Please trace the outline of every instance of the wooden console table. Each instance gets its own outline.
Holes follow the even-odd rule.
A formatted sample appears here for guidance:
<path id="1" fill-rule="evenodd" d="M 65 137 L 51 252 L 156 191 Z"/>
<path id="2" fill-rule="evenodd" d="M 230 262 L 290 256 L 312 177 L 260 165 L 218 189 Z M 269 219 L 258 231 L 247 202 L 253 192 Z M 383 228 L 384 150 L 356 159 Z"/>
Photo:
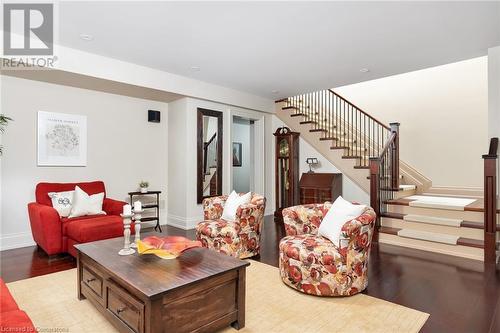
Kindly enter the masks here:
<path id="1" fill-rule="evenodd" d="M 161 191 L 149 191 L 145 192 L 135 191 L 133 192 L 129 192 L 128 194 L 130 197 L 130 202 L 132 206 L 133 204 L 133 197 L 135 196 L 139 196 L 156 195 L 156 199 L 155 203 L 142 204 L 142 208 L 145 209 L 155 209 L 156 211 L 156 215 L 154 216 L 143 217 L 140 222 L 147 222 L 156 221 L 156 224 L 154 228 L 155 232 L 158 228 L 161 233 L 162 231 L 160 224 L 160 218 L 159 220 L 160 214 L 160 203 L 159 196 L 161 193 Z"/>

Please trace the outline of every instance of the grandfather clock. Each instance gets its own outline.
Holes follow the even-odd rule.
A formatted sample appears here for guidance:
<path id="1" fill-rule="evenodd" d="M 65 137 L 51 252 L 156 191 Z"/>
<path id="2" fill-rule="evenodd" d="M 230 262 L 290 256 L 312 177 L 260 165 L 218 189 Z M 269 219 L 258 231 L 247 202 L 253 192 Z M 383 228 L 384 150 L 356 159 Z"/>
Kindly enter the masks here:
<path id="1" fill-rule="evenodd" d="M 299 200 L 299 137 L 300 133 L 291 131 L 289 127 L 279 127 L 274 134 L 276 138 L 276 157 L 275 168 L 276 188 L 275 192 L 276 204 L 276 210 L 274 214 L 275 222 L 283 222 L 282 209 L 288 207 L 298 204 Z"/>

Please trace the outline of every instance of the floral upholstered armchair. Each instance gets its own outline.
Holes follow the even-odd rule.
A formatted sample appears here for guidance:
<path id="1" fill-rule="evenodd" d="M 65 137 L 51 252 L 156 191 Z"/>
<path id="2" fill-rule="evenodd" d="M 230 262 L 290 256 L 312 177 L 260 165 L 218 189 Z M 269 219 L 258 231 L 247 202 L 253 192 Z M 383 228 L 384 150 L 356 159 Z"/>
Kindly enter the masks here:
<path id="1" fill-rule="evenodd" d="M 263 196 L 252 193 L 252 198 L 249 204 L 242 205 L 237 209 L 235 221 L 229 221 L 221 219 L 223 209 L 228 196 L 226 195 L 203 199 L 204 218 L 205 220 L 197 225 L 196 230 L 197 239 L 202 242 L 204 247 L 239 258 L 247 258 L 260 254 L 260 236 L 263 222 L 266 200 Z"/>
<path id="2" fill-rule="evenodd" d="M 360 216 L 347 222 L 343 225 L 339 244 L 334 244 L 328 239 L 318 235 L 318 228 L 332 204 L 328 202 L 324 204 L 314 204 L 290 207 L 283 210 L 285 229 L 287 236 L 280 241 L 279 248 L 280 255 L 279 260 L 280 275 L 285 284 L 304 293 L 323 296 L 346 296 L 358 293 L 365 289 L 368 283 L 367 273 L 369 252 L 375 223 L 375 212 L 370 207 Z"/>

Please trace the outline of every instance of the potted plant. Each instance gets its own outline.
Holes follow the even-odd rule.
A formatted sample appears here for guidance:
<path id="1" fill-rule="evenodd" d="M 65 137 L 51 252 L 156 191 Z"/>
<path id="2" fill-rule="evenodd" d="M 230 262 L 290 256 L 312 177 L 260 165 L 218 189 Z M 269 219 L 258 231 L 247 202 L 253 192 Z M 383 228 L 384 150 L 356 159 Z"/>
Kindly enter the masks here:
<path id="1" fill-rule="evenodd" d="M 148 192 L 149 182 L 145 181 L 141 181 L 139 184 L 141 194 L 142 193 L 146 193 Z"/>
<path id="2" fill-rule="evenodd" d="M 5 129 L 6 125 L 7 126 L 9 121 L 11 121 L 13 120 L 9 117 L 3 114 L 0 114 L 0 133 L 4 133 Z M 0 145 L 0 157 L 3 153 L 3 146 Z"/>

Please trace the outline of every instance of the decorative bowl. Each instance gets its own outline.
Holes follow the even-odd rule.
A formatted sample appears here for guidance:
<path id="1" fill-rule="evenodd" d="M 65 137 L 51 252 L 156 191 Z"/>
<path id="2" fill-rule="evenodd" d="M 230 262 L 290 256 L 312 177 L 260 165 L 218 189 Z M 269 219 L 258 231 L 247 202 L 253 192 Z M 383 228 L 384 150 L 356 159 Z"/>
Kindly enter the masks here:
<path id="1" fill-rule="evenodd" d="M 151 236 L 137 241 L 137 250 L 140 255 L 149 254 L 153 254 L 163 259 L 174 259 L 178 257 L 185 251 L 192 248 L 202 247 L 201 242 L 197 241 L 193 241 L 181 236 L 169 236 L 163 237 Z"/>

